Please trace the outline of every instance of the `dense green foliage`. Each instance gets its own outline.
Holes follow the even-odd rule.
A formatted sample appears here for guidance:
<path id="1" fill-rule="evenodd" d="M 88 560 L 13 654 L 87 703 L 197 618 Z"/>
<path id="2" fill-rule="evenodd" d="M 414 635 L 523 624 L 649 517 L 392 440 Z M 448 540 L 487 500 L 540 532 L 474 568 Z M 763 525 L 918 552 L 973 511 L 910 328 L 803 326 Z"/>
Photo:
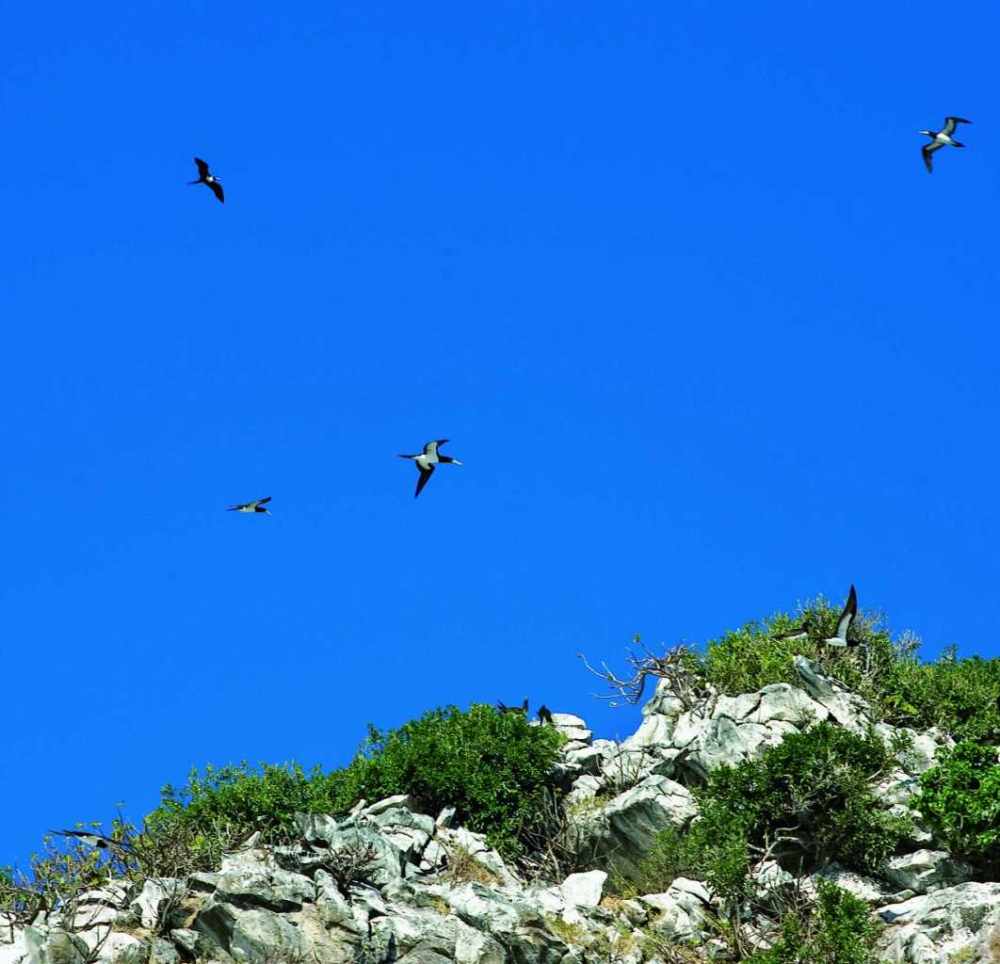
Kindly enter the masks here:
<path id="1" fill-rule="evenodd" d="M 833 633 L 840 610 L 819 599 L 794 617 L 780 612 L 761 623 L 753 622 L 709 642 L 691 670 L 729 696 L 753 691 L 772 683 L 800 684 L 792 662 L 800 654 L 817 662 L 821 668 L 871 703 L 879 717 L 890 723 L 922 729 L 936 725 L 957 739 L 972 739 L 982 742 L 1000 742 L 1000 659 L 958 658 L 952 648 L 934 662 L 921 662 L 917 656 L 917 640 L 906 635 L 894 641 L 879 619 L 861 613 L 851 629 L 851 637 L 860 647 L 847 651 L 822 646 L 821 640 Z M 782 634 L 806 622 L 810 638 L 790 640 L 777 638 Z"/>
<path id="2" fill-rule="evenodd" d="M 803 903 L 782 915 L 780 922 L 781 935 L 769 950 L 757 952 L 746 960 L 751 964 L 876 964 L 877 958 L 874 952 L 879 930 L 866 903 L 828 881 L 819 880 L 816 903 Z"/>
<path id="3" fill-rule="evenodd" d="M 229 841 L 259 829 L 274 841 L 291 833 L 294 812 L 343 813 L 363 798 L 372 801 L 396 794 L 409 794 L 417 811 L 435 814 L 445 806 L 455 806 L 457 819 L 468 828 L 486 834 L 488 841 L 507 857 L 519 857 L 526 845 L 546 832 L 545 815 L 551 813 L 551 773 L 561 739 L 555 728 L 531 726 L 522 714 L 499 714 L 491 707 L 475 705 L 465 712 L 453 707 L 434 711 L 387 734 L 373 729 L 355 759 L 346 768 L 323 774 L 319 769 L 307 775 L 299 766 L 228 767 L 192 773 L 184 789 L 164 788 L 161 806 L 146 819 L 146 834 L 186 834 L 195 850 L 209 856 L 217 840 Z"/>
<path id="4" fill-rule="evenodd" d="M 713 772 L 704 786 L 695 790 L 701 814 L 684 835 L 670 829 L 660 834 L 655 847 L 642 866 L 638 887 L 643 893 L 660 891 L 681 872 L 707 881 L 726 901 L 739 902 L 750 896 L 754 888 L 749 868 L 766 850 L 794 870 L 834 861 L 863 872 L 877 872 L 911 827 L 909 821 L 884 811 L 871 791 L 871 782 L 892 766 L 891 752 L 875 734 L 859 736 L 827 723 L 821 723 L 800 734 L 789 734 L 782 743 L 765 751 L 759 759 Z"/>
<path id="5" fill-rule="evenodd" d="M 562 738 L 553 727 L 532 726 L 521 713 L 498 714 L 491 706 L 475 705 L 466 713 L 455 708 L 436 710 L 385 735 L 373 730 L 363 751 L 339 777 L 348 798 L 374 800 L 397 793 L 409 793 L 418 811 L 436 813 L 445 806 L 455 806 L 457 820 L 468 828 L 485 834 L 489 842 L 506 856 L 519 856 L 525 845 L 535 842 L 544 830 L 545 815 L 551 812 L 552 773 Z"/>
<path id="6" fill-rule="evenodd" d="M 1000 768 L 996 747 L 986 747 L 971 741 L 964 741 L 939 756 L 937 764 L 921 776 L 921 791 L 915 803 L 938 838 L 947 844 L 949 850 L 970 860 L 984 869 L 993 870 L 1000 869 Z"/>

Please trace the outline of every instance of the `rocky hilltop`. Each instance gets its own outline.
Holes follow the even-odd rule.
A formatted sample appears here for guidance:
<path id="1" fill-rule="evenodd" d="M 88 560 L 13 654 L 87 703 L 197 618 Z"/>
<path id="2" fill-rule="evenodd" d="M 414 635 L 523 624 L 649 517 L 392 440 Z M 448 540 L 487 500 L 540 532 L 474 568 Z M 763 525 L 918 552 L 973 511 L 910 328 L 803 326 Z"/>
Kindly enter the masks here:
<path id="1" fill-rule="evenodd" d="M 807 903 L 831 882 L 861 901 L 878 934 L 869 958 L 842 957 L 817 943 L 815 960 L 967 963 L 1000 960 L 1000 885 L 949 853 L 912 806 L 921 776 L 954 741 L 940 730 L 917 731 L 880 722 L 869 703 L 820 670 L 819 664 L 799 655 L 793 660 L 797 684 L 779 683 L 733 697 L 706 686 L 685 699 L 664 679 L 644 707 L 641 727 L 623 743 L 594 739 L 583 718 L 554 712 L 551 723 L 564 735 L 556 776 L 563 787 L 564 843 L 575 855 L 575 869 L 558 880 L 528 879 L 479 835 L 456 824 L 453 810 L 419 813 L 406 795 L 358 803 L 348 815 L 298 814 L 294 842 L 264 846 L 256 835 L 224 855 L 218 868 L 178 878 L 150 878 L 140 882 L 111 879 L 64 905 L 41 909 L 30 922 L 10 914 L 0 918 L 0 964 L 179 964 L 183 962 L 385 964 L 676 964 L 683 961 L 750 959 L 776 946 L 780 936 L 766 900 Z M 710 881 L 678 874 L 657 892 L 643 893 L 644 865 L 662 833 L 673 828 L 682 838 L 699 819 L 698 789 L 718 770 L 758 759 L 785 740 L 823 723 L 854 734 L 875 734 L 891 748 L 891 763 L 871 786 L 879 806 L 909 827 L 875 873 L 862 873 L 832 861 L 811 866 L 783 859 L 779 848 L 764 848 L 751 867 L 757 898 L 735 908 L 714 892 Z"/>

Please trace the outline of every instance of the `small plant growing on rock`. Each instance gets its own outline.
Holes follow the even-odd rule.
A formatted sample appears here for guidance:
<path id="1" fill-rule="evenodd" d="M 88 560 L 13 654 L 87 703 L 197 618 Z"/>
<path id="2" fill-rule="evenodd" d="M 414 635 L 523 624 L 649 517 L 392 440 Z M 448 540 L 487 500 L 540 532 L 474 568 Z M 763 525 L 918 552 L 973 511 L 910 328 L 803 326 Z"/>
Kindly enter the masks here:
<path id="1" fill-rule="evenodd" d="M 800 900 L 787 907 L 778 924 L 778 935 L 769 949 L 758 951 L 746 958 L 749 964 L 877 964 L 878 959 L 874 950 L 880 928 L 873 919 L 866 903 L 828 881 L 820 880 L 815 902 Z"/>
<path id="2" fill-rule="evenodd" d="M 497 875 L 463 847 L 457 845 L 450 847 L 446 876 L 455 883 L 474 882 L 486 885 L 496 885 L 499 881 Z"/>

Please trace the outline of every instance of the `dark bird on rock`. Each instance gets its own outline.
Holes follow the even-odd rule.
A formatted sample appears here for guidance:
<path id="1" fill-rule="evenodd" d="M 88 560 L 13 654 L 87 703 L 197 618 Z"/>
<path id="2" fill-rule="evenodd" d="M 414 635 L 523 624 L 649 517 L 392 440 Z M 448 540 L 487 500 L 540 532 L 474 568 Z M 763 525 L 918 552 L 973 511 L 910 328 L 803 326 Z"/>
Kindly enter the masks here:
<path id="1" fill-rule="evenodd" d="M 950 146 L 958 148 L 962 148 L 966 146 L 954 139 L 952 135 L 959 123 L 969 124 L 973 122 L 963 118 L 952 116 L 947 116 L 943 127 L 940 131 L 923 130 L 918 133 L 931 138 L 931 143 L 922 146 L 922 153 L 925 165 L 929 173 L 933 173 L 933 164 L 932 157 L 934 152 L 945 146 Z"/>
<path id="2" fill-rule="evenodd" d="M 90 831 L 68 830 L 52 830 L 51 833 L 79 840 L 83 844 L 103 850 L 119 850 L 127 852 L 133 851 L 134 847 L 125 841 L 121 841 Z"/>
<path id="3" fill-rule="evenodd" d="M 420 474 L 416 484 L 415 497 L 418 497 L 432 474 L 437 464 L 448 464 L 461 465 L 462 462 L 454 458 L 439 453 L 439 447 L 447 443 L 448 439 L 440 439 L 426 443 L 421 454 L 400 454 L 398 457 L 414 461 Z"/>
<path id="4" fill-rule="evenodd" d="M 537 711 L 537 717 L 541 724 L 545 724 L 554 725 L 554 723 L 551 712 L 546 705 L 542 704 Z"/>
<path id="5" fill-rule="evenodd" d="M 237 504 L 227 507 L 227 511 L 234 511 L 244 513 L 253 513 L 270 514 L 270 510 L 265 505 L 270 502 L 272 497 L 269 496 L 246 503 L 241 504 Z"/>
<path id="6" fill-rule="evenodd" d="M 857 595 L 853 583 L 850 588 L 847 602 L 838 619 L 837 628 L 834 636 L 823 640 L 825 644 L 838 647 L 847 647 L 857 644 L 848 640 L 848 631 L 858 612 Z"/>
<path id="7" fill-rule="evenodd" d="M 512 707 L 508 706 L 501 701 L 497 701 L 496 707 L 499 713 L 504 714 L 516 713 L 527 716 L 528 710 L 528 698 L 525 698 L 521 706 L 516 706 Z"/>
<path id="8" fill-rule="evenodd" d="M 224 193 L 220 179 L 211 173 L 207 162 L 195 156 L 194 161 L 197 166 L 199 174 L 198 179 L 187 183 L 192 185 L 199 184 L 204 184 L 210 188 L 220 203 L 224 203 Z"/>

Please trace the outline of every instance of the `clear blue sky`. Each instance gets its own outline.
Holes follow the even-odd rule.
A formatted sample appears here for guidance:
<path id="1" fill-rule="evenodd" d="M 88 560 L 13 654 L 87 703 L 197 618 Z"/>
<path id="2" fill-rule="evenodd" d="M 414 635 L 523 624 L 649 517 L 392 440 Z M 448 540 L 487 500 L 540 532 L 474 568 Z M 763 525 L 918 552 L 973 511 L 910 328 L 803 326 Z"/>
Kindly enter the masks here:
<path id="1" fill-rule="evenodd" d="M 3 550 L 0 556 L 4 726 L 0 764 L 1 863 L 23 861 L 47 828 L 151 810 L 165 781 L 182 782 L 190 766 L 243 760 L 345 764 L 371 722 L 390 728 L 436 705 L 523 698 L 585 715 L 605 737 L 630 733 L 638 713 L 603 708 L 575 653 L 618 661 L 634 632 L 653 642 L 696 641 L 820 593 L 839 600 L 853 580 L 863 605 L 920 634 L 931 657 L 945 645 L 996 656 L 998 359 L 997 233 L 1000 150 L 995 64 L 1000 15 L 991 3 L 823 3 L 501 2 L 493 4 L 170 2 L 82 5 L 6 4 L 1 47 L 0 265 Z M 964 151 L 943 150 L 928 177 L 917 132 L 952 113 L 971 118 Z M 395 457 L 441 436 L 465 466 L 441 469 L 415 503 L 415 469 Z M 227 204 L 192 186 L 194 153 L 209 160 L 226 185 Z M 274 517 L 235 516 L 226 504 L 272 494 Z"/>

